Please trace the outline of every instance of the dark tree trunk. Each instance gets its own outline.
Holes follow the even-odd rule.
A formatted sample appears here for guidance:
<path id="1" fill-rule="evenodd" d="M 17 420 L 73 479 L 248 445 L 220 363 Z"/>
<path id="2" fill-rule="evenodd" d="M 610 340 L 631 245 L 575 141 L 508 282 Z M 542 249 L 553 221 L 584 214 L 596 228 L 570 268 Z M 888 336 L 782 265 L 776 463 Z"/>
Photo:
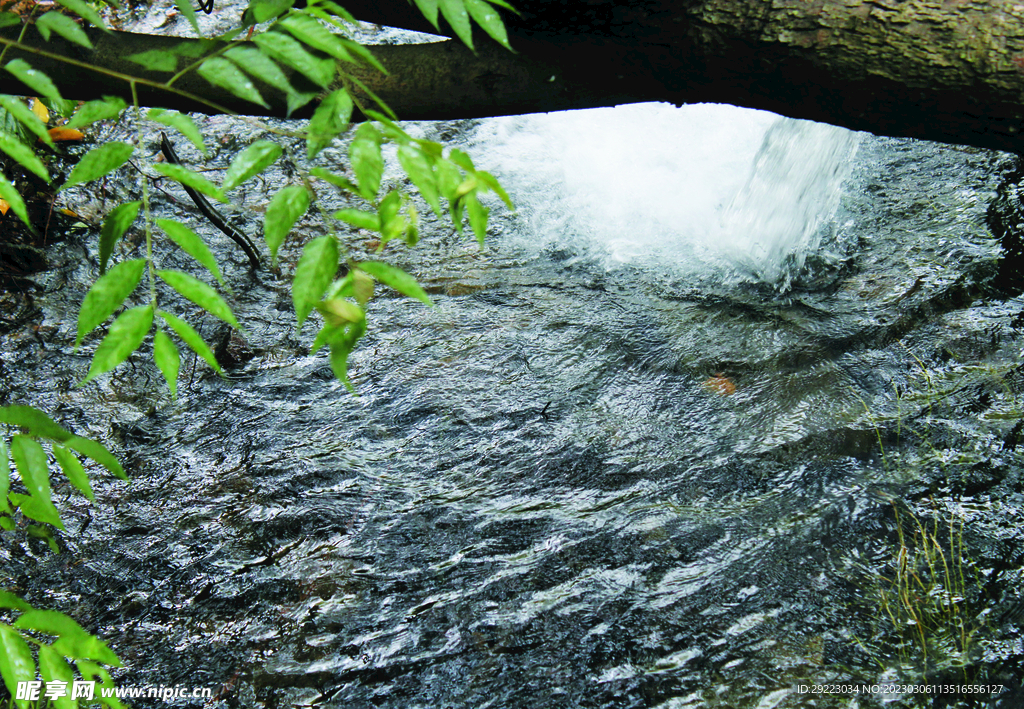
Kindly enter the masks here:
<path id="1" fill-rule="evenodd" d="M 1024 5 L 1015 0 L 637 0 L 519 0 L 520 16 L 504 14 L 516 54 L 507 53 L 477 32 L 477 55 L 453 42 L 374 48 L 391 76 L 361 71 L 360 77 L 404 119 L 451 119 L 571 109 L 642 101 L 717 102 L 764 109 L 881 134 L 905 136 L 1021 152 L 1024 123 Z M 272 107 L 268 110 L 238 101 L 199 78 L 185 76 L 178 86 L 191 96 L 165 95 L 140 87 L 143 103 L 200 111 L 230 110 L 242 113 L 284 115 L 285 98 L 268 87 L 260 87 Z M 51 51 L 138 74 L 138 66 L 124 64 L 123 56 L 172 40 L 134 35 L 93 33 L 98 49 L 91 54 L 55 41 L 38 45 Z M 125 82 L 46 64 L 39 56 L 25 56 L 32 64 L 63 80 L 62 90 L 71 98 L 128 93 Z M 406 1 L 351 0 L 344 5 L 367 21 L 420 30 L 431 28 Z M 0 80 L 0 91 L 24 93 L 8 75 Z"/>

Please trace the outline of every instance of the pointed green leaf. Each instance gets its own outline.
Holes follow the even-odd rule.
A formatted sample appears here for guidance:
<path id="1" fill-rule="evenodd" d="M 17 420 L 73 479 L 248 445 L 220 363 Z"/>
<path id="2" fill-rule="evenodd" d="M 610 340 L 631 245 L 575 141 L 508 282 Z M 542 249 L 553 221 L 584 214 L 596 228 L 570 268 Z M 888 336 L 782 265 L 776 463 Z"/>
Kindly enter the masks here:
<path id="1" fill-rule="evenodd" d="M 0 513 L 11 514 L 11 509 L 8 500 L 8 494 L 10 487 L 10 471 L 8 450 L 4 440 L 0 437 Z"/>
<path id="2" fill-rule="evenodd" d="M 180 355 L 177 348 L 167 334 L 161 330 L 157 330 L 154 336 L 154 344 L 153 349 L 154 359 L 165 379 L 171 392 L 172 398 L 176 398 L 178 373 L 180 366 Z"/>
<path id="3" fill-rule="evenodd" d="M 473 49 L 472 34 L 468 13 L 462 0 L 438 0 L 441 13 L 459 38 L 468 48 Z"/>
<path id="4" fill-rule="evenodd" d="M 106 271 L 106 266 L 116 244 L 131 225 L 137 218 L 141 202 L 135 201 L 118 205 L 108 214 L 101 228 L 99 243 L 100 271 L 103 275 Z"/>
<path id="5" fill-rule="evenodd" d="M 21 17 L 14 13 L 10 12 L 0 12 L 0 28 L 16 25 L 20 25 L 22 22 Z"/>
<path id="6" fill-rule="evenodd" d="M 45 181 L 49 183 L 49 175 L 41 160 L 37 157 L 33 150 L 11 134 L 0 132 L 0 150 L 6 153 L 23 167 L 32 172 Z"/>
<path id="7" fill-rule="evenodd" d="M 50 524 L 59 529 L 64 530 L 63 524 L 58 512 L 51 499 L 45 499 L 33 496 L 10 493 L 9 498 L 18 508 L 26 518 L 45 524 Z M 44 527 L 34 535 L 40 538 L 48 538 Z M 33 527 L 28 527 L 31 535 Z"/>
<path id="8" fill-rule="evenodd" d="M 264 226 L 265 239 L 274 260 L 276 261 L 277 252 L 295 223 L 308 209 L 310 202 L 309 192 L 302 186 L 293 185 L 284 187 L 275 194 L 268 206 Z"/>
<path id="9" fill-rule="evenodd" d="M 94 501 L 94 497 L 88 477 L 79 459 L 68 449 L 58 445 L 52 445 L 52 451 L 65 475 L 74 487 L 78 489 L 89 501 Z"/>
<path id="10" fill-rule="evenodd" d="M 228 201 L 223 191 L 206 178 L 178 164 L 164 163 L 156 163 L 151 166 L 155 171 L 165 176 L 191 188 L 205 195 L 224 203 Z"/>
<path id="11" fill-rule="evenodd" d="M 15 697 L 18 683 L 34 681 L 36 677 L 36 666 L 29 646 L 17 631 L 5 624 L 0 624 L 0 672 L 10 697 Z M 29 702 L 19 699 L 16 703 L 20 709 L 29 707 Z"/>
<path id="12" fill-rule="evenodd" d="M 286 64 L 305 76 L 318 86 L 326 88 L 334 77 L 336 66 L 332 59 L 315 57 L 303 48 L 299 42 L 282 32 L 272 31 L 256 35 L 252 40 L 270 56 L 279 62 Z"/>
<path id="13" fill-rule="evenodd" d="M 224 280 L 219 269 L 216 259 L 203 240 L 189 228 L 177 221 L 165 219 L 157 219 L 156 223 L 174 242 L 211 272 L 218 281 L 224 284 Z"/>
<path id="14" fill-rule="evenodd" d="M 128 296 L 134 291 L 141 279 L 146 265 L 146 259 L 135 259 L 117 264 L 95 282 L 84 298 L 78 320 L 78 332 L 75 345 L 76 349 L 85 336 L 117 310 Z"/>
<path id="15" fill-rule="evenodd" d="M 157 312 L 178 336 L 184 342 L 198 355 L 204 359 L 217 373 L 223 375 L 221 368 L 212 350 L 195 330 L 185 321 L 169 313 L 160 310 Z"/>
<path id="16" fill-rule="evenodd" d="M 253 22 L 260 23 L 266 22 L 288 11 L 294 4 L 294 0 L 250 0 L 249 5 L 247 10 L 247 14 L 251 11 Z"/>
<path id="17" fill-rule="evenodd" d="M 339 253 L 337 244 L 332 236 L 327 235 L 310 241 L 305 247 L 296 268 L 292 291 L 294 305 L 299 329 L 315 305 L 320 299 L 334 278 L 338 268 Z"/>
<path id="18" fill-rule="evenodd" d="M 475 168 L 469 155 L 463 151 L 457 148 L 453 148 L 449 154 L 449 159 L 457 165 L 470 172 L 475 172 Z"/>
<path id="19" fill-rule="evenodd" d="M 94 48 L 85 31 L 71 18 L 58 12 L 47 12 L 36 20 L 36 27 L 45 40 L 49 41 L 51 30 L 71 42 L 90 49 Z"/>
<path id="20" fill-rule="evenodd" d="M 206 60 L 199 66 L 198 73 L 212 84 L 225 89 L 237 97 L 250 102 L 269 108 L 269 106 L 260 94 L 250 78 L 229 61 L 221 57 L 215 57 Z"/>
<path id="21" fill-rule="evenodd" d="M 382 228 L 380 218 L 377 214 L 356 209 L 347 208 L 337 211 L 333 214 L 334 218 L 349 224 L 358 228 L 374 231 L 378 231 Z"/>
<path id="22" fill-rule="evenodd" d="M 475 175 L 487 188 L 496 193 L 503 202 L 507 205 L 509 209 L 515 209 L 514 205 L 506 192 L 494 177 L 490 173 L 483 171 L 476 171 Z"/>
<path id="23" fill-rule="evenodd" d="M 356 268 L 366 272 L 382 283 L 408 296 L 419 300 L 429 306 L 433 307 L 433 303 L 427 294 L 412 276 L 398 268 L 382 262 L 367 261 L 355 264 Z"/>
<path id="24" fill-rule="evenodd" d="M 93 440 L 77 436 L 73 436 L 64 442 L 66 446 L 82 454 L 105 467 L 109 471 L 120 479 L 127 480 L 127 476 L 117 459 L 101 444 Z"/>
<path id="25" fill-rule="evenodd" d="M 130 354 L 139 348 L 152 325 L 153 315 L 153 305 L 145 305 L 136 307 L 122 312 L 112 324 L 107 335 L 97 348 L 88 374 L 79 386 L 83 385 L 99 376 L 108 372 L 127 359 Z"/>
<path id="26" fill-rule="evenodd" d="M 176 71 L 179 58 L 177 54 L 171 51 L 165 50 L 150 50 L 126 56 L 129 61 L 140 65 L 151 71 L 172 73 Z"/>
<path id="27" fill-rule="evenodd" d="M 51 496 L 47 456 L 41 445 L 32 438 L 22 435 L 14 435 L 11 440 L 11 453 L 20 476 L 30 495 L 43 499 L 50 500 Z"/>
<path id="28" fill-rule="evenodd" d="M 24 200 L 13 184 L 0 174 L 0 198 L 6 201 L 14 212 L 30 230 L 34 230 L 29 218 Z"/>
<path id="29" fill-rule="evenodd" d="M 223 191 L 228 191 L 236 187 L 263 170 L 277 160 L 283 151 L 280 145 L 269 141 L 261 140 L 252 144 L 234 158 L 226 172 L 222 187 Z"/>
<path id="30" fill-rule="evenodd" d="M 436 28 L 438 28 L 438 0 L 415 0 L 415 3 L 427 20 Z"/>
<path id="31" fill-rule="evenodd" d="M 202 135 L 190 116 L 176 111 L 155 108 L 149 110 L 146 117 L 150 120 L 175 129 L 187 138 L 204 156 L 208 155 Z M 187 0 L 180 0 L 183 4 Z"/>
<path id="32" fill-rule="evenodd" d="M 0 423 L 17 426 L 27 429 L 30 435 L 39 437 L 48 438 L 59 441 L 65 441 L 74 436 L 73 434 L 57 424 L 46 414 L 32 407 L 21 405 L 12 405 L 10 406 L 0 407 Z"/>
<path id="33" fill-rule="evenodd" d="M 7 95 L 0 95 L 0 105 L 16 118 L 29 130 L 41 140 L 51 147 L 53 147 L 53 142 L 47 130 L 46 125 L 32 110 L 28 108 L 23 101 L 15 97 Z"/>
<path id="34" fill-rule="evenodd" d="M 274 61 L 257 49 L 250 47 L 234 47 L 225 52 L 224 56 L 233 62 L 240 68 L 252 76 L 287 94 L 292 94 L 296 91 L 291 85 L 283 71 Z"/>
<path id="35" fill-rule="evenodd" d="M 345 48 L 340 38 L 333 34 L 317 20 L 305 14 L 296 13 L 288 16 L 279 21 L 278 25 L 283 27 L 297 39 L 309 46 L 332 56 L 341 61 L 350 62 L 354 61 L 351 55 Z"/>
<path id="36" fill-rule="evenodd" d="M 497 10 L 482 0 L 464 0 L 466 8 L 473 19 L 482 28 L 497 42 L 511 51 L 511 49 L 504 24 Z"/>
<path id="37" fill-rule="evenodd" d="M 374 55 L 369 48 L 357 42 L 343 38 L 341 40 L 347 50 L 352 54 L 361 59 L 363 63 L 373 68 L 384 75 L 390 74 L 386 69 Z M 379 99 L 370 92 L 371 97 L 379 103 Z M 390 113 L 390 109 L 384 106 L 384 109 Z"/>
<path id="38" fill-rule="evenodd" d="M 220 295 L 211 287 L 205 283 L 189 275 L 179 271 L 167 270 L 158 270 L 157 275 L 181 295 L 199 306 L 214 316 L 240 330 L 240 326 L 229 307 Z"/>
<path id="39" fill-rule="evenodd" d="M 5 68 L 24 84 L 32 90 L 32 94 L 48 98 L 61 99 L 62 97 L 51 80 L 45 73 L 35 70 L 32 66 L 22 59 L 14 59 L 6 64 Z"/>
<path id="40" fill-rule="evenodd" d="M 13 609 L 11 610 L 25 611 L 32 610 L 32 606 L 12 592 L 0 589 L 0 608 Z"/>
<path id="41" fill-rule="evenodd" d="M 310 174 L 331 184 L 344 190 L 354 193 L 358 193 L 358 187 L 345 177 L 338 175 L 322 168 L 316 168 L 310 169 Z"/>
<path id="42" fill-rule="evenodd" d="M 175 5 L 180 13 L 185 16 L 185 17 L 192 27 L 197 36 L 201 36 L 201 31 L 198 24 L 198 20 L 194 9 L 190 0 L 175 0 Z"/>
<path id="43" fill-rule="evenodd" d="M 96 121 L 117 118 L 126 107 L 125 101 L 119 97 L 104 97 L 104 99 L 88 101 L 79 108 L 65 126 L 69 128 L 76 128 L 86 126 Z"/>
<path id="44" fill-rule="evenodd" d="M 76 659 L 85 659 L 98 661 L 111 666 L 120 666 L 120 660 L 107 646 L 103 641 L 84 630 L 74 619 L 62 613 L 49 610 L 33 610 L 24 612 L 13 624 L 15 628 L 31 630 L 60 638 L 50 647 L 66 656 Z"/>
<path id="45" fill-rule="evenodd" d="M 372 201 L 379 190 L 384 166 L 383 158 L 381 152 L 381 144 L 382 136 L 370 123 L 364 123 L 357 130 L 354 138 L 349 147 L 349 155 L 352 168 L 356 175 L 362 196 L 366 199 Z"/>
<path id="46" fill-rule="evenodd" d="M 348 93 L 343 88 L 331 93 L 320 103 L 309 122 L 307 142 L 307 156 L 310 161 L 324 148 L 328 146 L 334 138 L 348 127 L 353 107 L 353 103 Z"/>
<path id="47" fill-rule="evenodd" d="M 74 185 L 85 183 L 102 177 L 122 166 L 132 156 L 133 146 L 122 142 L 113 141 L 94 148 L 84 155 L 73 169 L 66 182 L 60 188 L 60 192 Z"/>
<path id="48" fill-rule="evenodd" d="M 62 5 L 100 29 L 108 32 L 110 31 L 97 11 L 84 0 L 56 0 Z"/>
<path id="49" fill-rule="evenodd" d="M 329 345 L 331 351 L 330 360 L 333 373 L 346 387 L 353 395 L 355 391 L 347 376 L 347 360 L 355 345 L 365 332 L 366 328 L 365 319 L 361 322 L 355 323 L 346 329 L 345 336 L 334 339 Z"/>
<path id="50" fill-rule="evenodd" d="M 38 648 L 39 666 L 40 674 L 44 682 L 61 682 L 68 688 L 72 687 L 74 679 L 73 671 L 61 655 L 48 645 L 43 645 Z M 73 700 L 70 692 L 51 700 L 55 709 L 72 709 L 77 707 L 77 701 Z"/>
<path id="51" fill-rule="evenodd" d="M 465 201 L 470 224 L 472 228 L 480 246 L 484 245 L 486 234 L 487 222 L 489 213 L 489 209 L 483 206 L 479 201 L 475 194 L 468 194 Z"/>
<path id="52" fill-rule="evenodd" d="M 401 165 L 420 192 L 424 199 L 439 219 L 442 215 L 438 187 L 431 160 L 421 151 L 410 146 L 404 145 L 398 149 L 398 158 Z"/>

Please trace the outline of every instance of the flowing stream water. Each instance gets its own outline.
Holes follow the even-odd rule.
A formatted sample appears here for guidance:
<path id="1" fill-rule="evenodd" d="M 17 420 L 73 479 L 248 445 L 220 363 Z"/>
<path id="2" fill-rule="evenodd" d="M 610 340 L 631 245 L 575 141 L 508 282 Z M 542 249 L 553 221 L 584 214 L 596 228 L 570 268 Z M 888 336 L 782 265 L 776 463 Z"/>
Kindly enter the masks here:
<path id="1" fill-rule="evenodd" d="M 990 152 L 865 135 L 726 106 L 643 106 L 410 128 L 461 146 L 506 183 L 519 211 L 496 209 L 485 249 L 435 223 L 415 251 L 385 252 L 429 288 L 433 310 L 381 291 L 371 306 L 371 332 L 349 362 L 356 397 L 334 380 L 324 355 L 308 356 L 312 327 L 295 337 L 288 279 L 247 272 L 244 256 L 195 216 L 173 186 L 153 197 L 157 216 L 184 215 L 214 243 L 234 291 L 232 304 L 246 328 L 243 344 L 208 320 L 192 319 L 237 362 L 224 380 L 185 358 L 179 399 L 172 402 L 146 356 L 79 390 L 95 342 L 72 352 L 77 305 L 95 274 L 96 233 L 76 233 L 55 247 L 22 322 L 0 335 L 1 402 L 32 403 L 79 432 L 106 440 L 129 465 L 131 483 L 98 481 L 94 508 L 69 497 L 63 508 L 70 525 L 59 556 L 28 540 L 0 547 L 0 583 L 25 590 L 34 603 L 67 611 L 106 639 L 125 662 L 122 683 L 210 686 L 219 696 L 206 706 L 471 707 L 844 707 L 849 699 L 799 693 L 799 684 L 896 679 L 914 653 L 879 630 L 878 594 L 899 545 L 893 498 L 904 499 L 921 519 L 963 520 L 972 616 L 993 607 L 965 663 L 973 676 L 1008 685 L 999 706 L 1017 706 L 1019 575 L 1000 561 L 1020 557 L 1023 508 L 1014 426 L 1020 418 L 1020 300 L 990 288 L 1002 252 L 985 219 L 1012 160 Z M 208 167 L 223 166 L 258 130 L 213 117 L 202 128 L 217 140 Z M 282 253 L 285 273 L 320 226 L 310 213 Z M 255 182 L 232 194 L 239 204 L 258 209 L 276 188 Z M 364 235 L 349 234 L 352 256 L 373 253 Z M 187 268 L 184 258 L 161 245 L 162 262 Z M 103 210 L 102 196 L 86 195 L 75 208 Z M 96 139 L 134 133 L 129 118 Z M 130 180 L 107 189 L 126 197 L 138 193 Z M 860 697 L 862 708 L 895 699 Z M 202 160 L 181 141 L 185 162 Z M 289 179 L 283 167 L 268 182 Z"/>

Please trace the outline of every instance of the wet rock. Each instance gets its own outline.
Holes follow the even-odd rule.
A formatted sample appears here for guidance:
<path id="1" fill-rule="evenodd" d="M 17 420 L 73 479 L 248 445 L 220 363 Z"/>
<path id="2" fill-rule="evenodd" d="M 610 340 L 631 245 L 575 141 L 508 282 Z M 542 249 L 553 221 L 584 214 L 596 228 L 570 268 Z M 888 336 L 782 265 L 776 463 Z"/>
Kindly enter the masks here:
<path id="1" fill-rule="evenodd" d="M 245 365 L 257 354 L 243 336 L 235 329 L 227 327 L 218 333 L 214 350 L 214 356 L 223 369 L 235 369 Z"/>

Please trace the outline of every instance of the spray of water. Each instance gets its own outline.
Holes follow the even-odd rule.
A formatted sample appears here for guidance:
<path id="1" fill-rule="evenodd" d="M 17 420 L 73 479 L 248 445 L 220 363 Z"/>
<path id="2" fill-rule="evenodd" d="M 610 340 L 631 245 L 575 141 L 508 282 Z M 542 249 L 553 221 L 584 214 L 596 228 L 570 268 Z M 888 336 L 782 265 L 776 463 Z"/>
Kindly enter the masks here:
<path id="1" fill-rule="evenodd" d="M 741 278 L 785 287 L 821 243 L 836 210 L 844 177 L 858 139 L 855 133 L 829 126 L 780 118 L 774 114 L 719 105 L 669 106 L 660 103 L 483 121 L 475 134 L 476 154 L 514 190 L 524 224 L 519 238 L 532 247 L 575 248 L 579 253 L 599 254 L 610 268 L 623 263 L 663 266 L 685 276 L 723 280 Z"/>

